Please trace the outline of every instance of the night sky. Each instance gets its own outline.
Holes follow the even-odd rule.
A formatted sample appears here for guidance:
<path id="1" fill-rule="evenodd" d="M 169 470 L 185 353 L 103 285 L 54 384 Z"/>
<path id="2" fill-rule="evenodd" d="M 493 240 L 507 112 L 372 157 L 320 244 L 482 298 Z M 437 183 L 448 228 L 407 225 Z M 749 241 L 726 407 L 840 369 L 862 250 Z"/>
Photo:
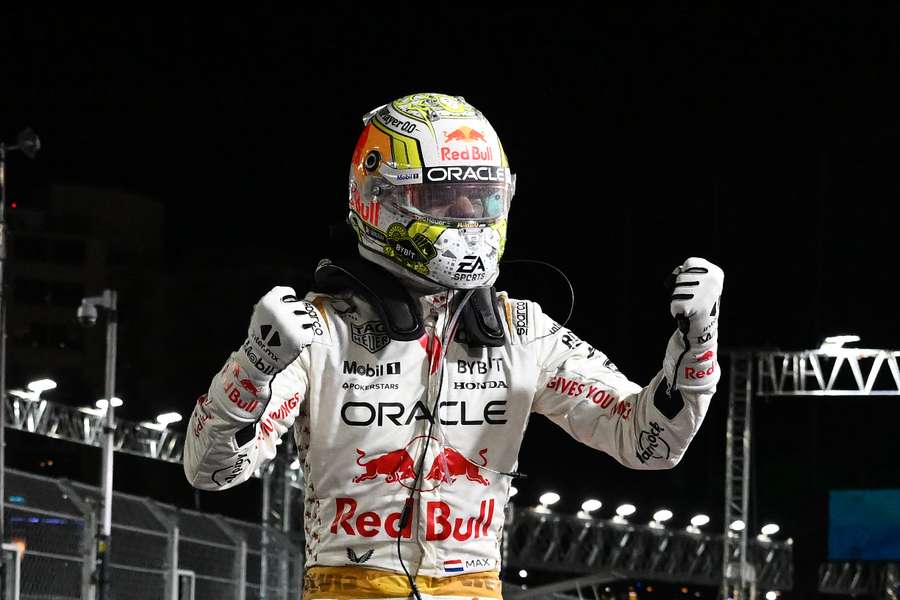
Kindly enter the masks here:
<path id="1" fill-rule="evenodd" d="M 574 512 L 587 495 L 604 500 L 602 515 L 629 499 L 648 517 L 656 507 L 672 506 L 679 524 L 702 509 L 721 530 L 724 481 L 724 435 L 729 347 L 812 348 L 829 334 L 857 333 L 865 347 L 900 348 L 896 301 L 900 137 L 898 15 L 881 11 L 809 12 L 801 9 L 594 11 L 572 6 L 493 13 L 460 8 L 424 13 L 417 7 L 381 5 L 324 10 L 305 6 L 291 14 L 171 14 L 160 17 L 6 15 L 0 27 L 3 47 L 0 75 L 0 139 L 10 142 L 26 124 L 38 132 L 45 147 L 34 162 L 14 154 L 8 165 L 9 195 L 24 207 L 50 184 L 67 183 L 124 190 L 152 197 L 166 208 L 166 323 L 129 323 L 123 302 L 123 333 L 139 337 L 147 326 L 166 332 L 166 352 L 141 367 L 158 374 L 158 389 L 130 389 L 146 408 L 133 418 L 190 407 L 230 351 L 242 342 L 253 303 L 274 284 L 307 287 L 318 259 L 353 254 L 355 242 L 344 223 L 348 164 L 365 111 L 416 90 L 460 94 L 485 113 L 499 134 L 519 183 L 510 216 L 506 259 L 544 259 L 565 270 L 576 291 L 572 330 L 609 355 L 631 379 L 644 384 L 658 370 L 672 325 L 663 277 L 688 256 L 702 256 L 722 266 L 726 275 L 720 336 L 725 377 L 704 426 L 680 466 L 669 472 L 633 472 L 576 443 L 543 418 L 531 421 L 521 457 L 520 501 L 531 504 L 547 488 L 562 493 L 561 510 Z M 826 549 L 827 491 L 832 488 L 900 488 L 893 428 L 900 414 L 897 399 L 760 400 L 755 427 L 753 516 L 757 525 L 774 519 L 795 542 L 798 590 L 810 591 Z M 559 320 L 569 311 L 568 291 L 560 277 L 531 265 L 503 265 L 497 287 L 537 301 Z M 177 468 L 126 458 L 121 488 L 192 506 L 195 498 Z M 200 495 L 201 508 L 247 517 L 256 515 L 256 482 L 233 492 Z M 35 439 L 10 434 L 10 464 L 27 465 Z M 71 460 L 71 475 L 95 459 Z"/>

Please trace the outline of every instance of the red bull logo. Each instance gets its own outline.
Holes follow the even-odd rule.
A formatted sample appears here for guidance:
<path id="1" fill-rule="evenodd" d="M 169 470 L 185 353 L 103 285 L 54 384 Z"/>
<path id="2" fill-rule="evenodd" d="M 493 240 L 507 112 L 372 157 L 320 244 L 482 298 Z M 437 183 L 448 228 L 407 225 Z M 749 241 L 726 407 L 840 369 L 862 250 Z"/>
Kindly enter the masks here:
<path id="1" fill-rule="evenodd" d="M 493 160 L 493 152 L 491 147 L 487 146 L 480 148 L 476 146 L 459 150 L 454 150 L 445 146 L 441 146 L 441 160 L 447 161 L 460 160 L 480 161 L 489 162 Z"/>
<path id="2" fill-rule="evenodd" d="M 444 144 L 450 144 L 454 142 L 462 142 L 464 147 L 457 146 L 453 148 L 445 146 L 441 146 L 441 160 L 465 160 L 489 162 L 493 160 L 493 148 L 488 144 L 483 134 L 467 126 L 463 126 L 444 134 Z M 474 145 L 480 143 L 484 145 Z"/>
<path id="3" fill-rule="evenodd" d="M 479 466 L 470 461 L 455 449 L 445 447 L 441 453 L 435 457 L 433 464 L 426 477 L 427 480 L 453 484 L 457 477 L 465 475 L 466 479 L 485 486 L 489 485 L 489 481 L 480 474 Z M 488 448 L 484 448 L 479 453 L 483 461 L 482 467 L 487 465 L 486 453 Z"/>
<path id="4" fill-rule="evenodd" d="M 414 464 L 412 458 L 406 449 L 396 450 L 371 458 L 365 463 L 359 462 L 367 455 L 364 451 L 357 449 L 358 457 L 355 462 L 366 471 L 351 480 L 355 483 L 376 479 L 380 475 L 384 475 L 386 484 L 415 478 Z"/>
<path id="5" fill-rule="evenodd" d="M 495 499 L 480 500 L 478 516 L 457 516 L 448 503 L 441 501 L 430 501 L 426 503 L 426 541 L 446 541 L 452 536 L 454 540 L 461 542 L 488 536 L 495 510 Z M 355 498 L 336 498 L 335 516 L 330 527 L 331 534 L 343 533 L 352 536 L 373 537 L 384 534 L 393 539 L 399 538 L 412 539 L 412 524 L 415 519 L 409 519 L 401 531 L 401 512 L 393 512 L 383 516 L 371 511 L 357 514 L 358 504 Z"/>
<path id="6" fill-rule="evenodd" d="M 243 388 L 251 393 L 255 397 L 257 397 L 259 391 L 257 387 L 248 379 L 240 379 L 240 383 Z"/>
<path id="7" fill-rule="evenodd" d="M 222 387 L 227 396 L 228 400 L 238 408 L 248 413 L 251 413 L 257 409 L 259 405 L 259 401 L 255 399 L 253 400 L 244 400 L 239 389 L 232 381 Z"/>
<path id="8" fill-rule="evenodd" d="M 436 446 L 440 442 L 435 438 L 422 435 L 414 437 L 406 447 L 370 457 L 364 463 L 367 453 L 357 448 L 356 464 L 363 468 L 364 472 L 353 477 L 353 483 L 360 483 L 375 480 L 384 475 L 384 483 L 397 483 L 409 489 L 413 489 L 411 483 L 405 483 L 406 480 L 416 480 L 416 471 L 413 456 L 419 453 L 412 446 L 420 440 L 427 444 L 434 442 Z M 462 475 L 468 480 L 487 486 L 491 483 L 481 475 L 480 468 L 487 466 L 486 447 L 479 452 L 483 464 L 478 465 L 453 448 L 442 448 L 433 461 L 424 479 L 433 483 L 427 491 L 435 489 L 446 483 L 451 485 Z"/>
<path id="9" fill-rule="evenodd" d="M 452 535 L 455 540 L 462 542 L 475 538 L 487 537 L 489 528 L 493 518 L 495 502 L 492 498 L 480 501 L 480 512 L 477 518 L 471 516 L 467 519 L 454 516 L 449 505 L 442 501 L 435 502 L 431 501 L 426 504 L 426 541 L 440 541 L 448 539 Z"/>
<path id="10" fill-rule="evenodd" d="M 708 350 L 702 354 L 695 357 L 697 362 L 703 362 L 713 360 L 715 356 L 715 354 L 712 350 Z"/>
<path id="11" fill-rule="evenodd" d="M 350 205 L 351 209 L 357 213 L 364 221 L 374 226 L 378 226 L 380 211 L 380 202 L 374 202 L 370 204 L 363 203 L 358 190 L 354 189 Z"/>
<path id="12" fill-rule="evenodd" d="M 715 363 L 706 369 L 696 369 L 689 367 L 685 367 L 684 377 L 688 379 L 699 380 L 708 377 L 712 376 L 715 372 Z"/>
<path id="13" fill-rule="evenodd" d="M 459 141 L 472 143 L 475 142 L 486 142 L 485 138 L 483 134 L 467 126 L 462 126 L 451 132 L 444 134 L 444 143 L 448 143 L 452 141 Z"/>

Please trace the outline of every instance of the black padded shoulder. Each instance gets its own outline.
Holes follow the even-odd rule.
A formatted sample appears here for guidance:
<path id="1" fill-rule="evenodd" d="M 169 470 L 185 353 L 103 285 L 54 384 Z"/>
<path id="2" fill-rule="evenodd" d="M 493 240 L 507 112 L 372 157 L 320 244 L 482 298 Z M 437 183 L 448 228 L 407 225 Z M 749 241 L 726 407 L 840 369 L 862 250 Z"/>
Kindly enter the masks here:
<path id="1" fill-rule="evenodd" d="M 321 260 L 314 274 L 314 291 L 330 293 L 352 290 L 363 295 L 374 308 L 385 325 L 387 333 L 391 339 L 399 341 L 411 341 L 419 339 L 425 332 L 420 309 L 407 290 L 394 276 L 371 262 L 356 258 L 345 260 L 338 264 L 327 259 Z"/>
<path id="2" fill-rule="evenodd" d="M 373 263 L 360 258 L 353 258 L 336 263 L 328 259 L 321 260 L 314 274 L 314 292 L 333 293 L 353 291 L 362 295 L 374 308 L 385 325 L 386 332 L 392 340 L 411 341 L 419 339 L 425 332 L 421 309 L 401 281 L 387 271 Z M 467 345 L 475 347 L 497 347 L 505 345 L 505 336 L 494 288 L 483 287 L 475 290 L 463 310 L 461 329 L 466 333 L 462 337 Z"/>
<path id="3" fill-rule="evenodd" d="M 505 343 L 505 335 L 499 311 L 495 288 L 482 287 L 475 289 L 463 311 L 462 316 L 463 325 L 466 335 L 466 341 L 469 346 L 482 347 L 502 347 Z"/>

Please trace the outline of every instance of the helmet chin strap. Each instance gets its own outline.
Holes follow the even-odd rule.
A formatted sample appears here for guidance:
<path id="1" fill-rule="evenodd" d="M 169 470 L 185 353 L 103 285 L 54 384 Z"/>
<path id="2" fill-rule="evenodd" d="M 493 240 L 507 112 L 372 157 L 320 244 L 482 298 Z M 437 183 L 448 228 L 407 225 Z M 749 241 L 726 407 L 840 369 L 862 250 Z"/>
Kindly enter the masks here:
<path id="1" fill-rule="evenodd" d="M 391 259 L 360 244 L 358 248 L 361 257 L 377 264 L 394 275 L 413 293 L 427 295 L 435 294 L 455 289 L 443 286 L 424 277 L 416 275 L 409 270 L 399 265 Z M 493 277 L 483 283 L 480 287 L 491 287 L 496 280 L 499 273 L 495 273 Z"/>

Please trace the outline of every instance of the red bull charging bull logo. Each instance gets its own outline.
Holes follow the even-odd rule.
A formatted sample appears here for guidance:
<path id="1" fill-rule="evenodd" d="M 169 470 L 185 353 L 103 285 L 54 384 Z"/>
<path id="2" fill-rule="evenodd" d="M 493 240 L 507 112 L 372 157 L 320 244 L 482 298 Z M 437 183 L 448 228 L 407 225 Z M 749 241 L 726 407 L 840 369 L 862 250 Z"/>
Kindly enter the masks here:
<path id="1" fill-rule="evenodd" d="M 467 126 L 463 126 L 451 132 L 444 134 L 444 144 L 453 141 L 474 142 L 479 141 L 483 142 L 486 141 L 483 134 Z"/>
<path id="2" fill-rule="evenodd" d="M 353 483 L 359 483 L 377 478 L 380 475 L 385 475 L 385 483 L 392 483 L 408 479 L 415 479 L 415 474 L 413 460 L 406 449 L 400 449 L 376 456 L 363 463 L 359 461 L 367 455 L 364 451 L 357 449 L 358 457 L 355 462 L 365 469 L 364 473 L 353 478 Z"/>
<path id="3" fill-rule="evenodd" d="M 240 383 L 243 388 L 251 393 L 254 397 L 258 397 L 259 390 L 253 383 L 250 379 L 240 379 Z"/>
<path id="4" fill-rule="evenodd" d="M 697 362 L 703 362 L 711 360 L 715 357 L 715 353 L 711 350 L 709 350 L 695 357 Z"/>
<path id="5" fill-rule="evenodd" d="M 489 481 L 480 474 L 479 466 L 471 462 L 453 448 L 444 448 L 441 454 L 436 456 L 425 480 L 453 484 L 458 476 L 465 475 L 467 479 L 485 486 L 489 485 Z M 483 461 L 482 466 L 488 465 L 485 455 L 488 449 L 484 448 L 479 453 Z"/>
<path id="6" fill-rule="evenodd" d="M 467 126 L 462 126 L 448 133 L 444 133 L 444 146 L 440 147 L 441 160 L 456 160 L 489 161 L 493 160 L 493 150 L 482 133 Z M 453 142 L 462 142 L 464 146 L 460 147 Z"/>
<path id="7" fill-rule="evenodd" d="M 441 443 L 436 438 L 425 436 L 416 436 L 404 448 L 369 457 L 364 463 L 367 453 L 356 448 L 357 455 L 356 464 L 363 468 L 364 472 L 352 478 L 353 483 L 360 483 L 384 477 L 384 483 L 397 483 L 411 490 L 414 483 L 405 483 L 409 481 L 415 482 L 416 477 L 415 462 L 410 447 L 420 440 L 432 440 L 436 445 Z M 452 485 L 457 479 L 463 476 L 469 481 L 488 486 L 491 482 L 481 475 L 480 467 L 487 467 L 487 447 L 478 452 L 482 461 L 480 465 L 470 460 L 457 450 L 444 447 L 433 459 L 424 481 L 433 483 L 431 487 L 418 491 L 430 491 L 446 484 Z"/>

